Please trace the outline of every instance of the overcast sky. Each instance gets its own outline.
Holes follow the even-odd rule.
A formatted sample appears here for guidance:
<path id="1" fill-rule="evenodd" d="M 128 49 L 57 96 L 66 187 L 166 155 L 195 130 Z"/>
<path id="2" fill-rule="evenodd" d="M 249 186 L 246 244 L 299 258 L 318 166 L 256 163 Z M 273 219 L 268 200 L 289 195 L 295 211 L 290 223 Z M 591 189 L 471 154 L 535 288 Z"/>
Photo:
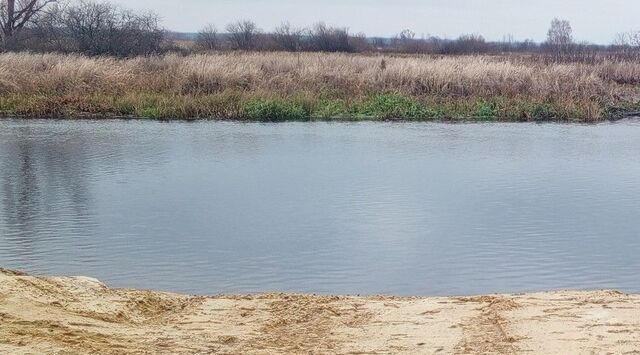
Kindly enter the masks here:
<path id="1" fill-rule="evenodd" d="M 419 35 L 434 35 L 451 39 L 463 33 L 479 33 L 492 40 L 499 40 L 509 33 L 519 40 L 529 38 L 538 41 L 544 40 L 549 23 L 554 16 L 570 20 L 576 40 L 607 44 L 612 41 L 616 33 L 632 30 L 640 30 L 640 0 L 634 0 L 329 0 L 122 0 L 109 0 L 130 8 L 152 10 L 160 14 L 166 27 L 171 30 L 195 32 L 209 22 L 221 29 L 230 21 L 238 19 L 249 19 L 255 21 L 263 30 L 269 30 L 286 19 L 295 26 L 305 26 L 322 20 L 329 24 L 348 27 L 351 32 L 363 32 L 370 36 L 392 36 L 407 27 Z"/>

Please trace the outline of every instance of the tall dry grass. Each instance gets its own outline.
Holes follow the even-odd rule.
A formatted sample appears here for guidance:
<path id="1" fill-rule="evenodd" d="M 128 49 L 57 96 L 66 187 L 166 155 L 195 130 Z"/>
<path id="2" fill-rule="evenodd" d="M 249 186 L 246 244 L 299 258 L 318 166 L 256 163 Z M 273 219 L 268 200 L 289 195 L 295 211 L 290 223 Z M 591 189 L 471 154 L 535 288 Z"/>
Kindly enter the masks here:
<path id="1" fill-rule="evenodd" d="M 38 95 L 80 97 L 88 95 L 120 95 L 140 93 L 199 96 L 229 91 L 244 93 L 254 93 L 284 98 L 301 93 L 344 99 L 355 99 L 382 92 L 393 92 L 415 98 L 425 97 L 447 99 L 471 97 L 482 98 L 514 98 L 560 102 L 595 102 L 601 105 L 615 104 L 620 97 L 629 97 L 629 87 L 640 83 L 640 62 L 605 62 L 594 64 L 548 64 L 505 57 L 474 56 L 450 57 L 364 55 L 309 53 L 227 53 L 183 56 L 172 54 L 161 56 L 120 59 L 105 57 L 88 57 L 77 55 L 14 53 L 0 54 L 0 96 L 17 95 Z"/>

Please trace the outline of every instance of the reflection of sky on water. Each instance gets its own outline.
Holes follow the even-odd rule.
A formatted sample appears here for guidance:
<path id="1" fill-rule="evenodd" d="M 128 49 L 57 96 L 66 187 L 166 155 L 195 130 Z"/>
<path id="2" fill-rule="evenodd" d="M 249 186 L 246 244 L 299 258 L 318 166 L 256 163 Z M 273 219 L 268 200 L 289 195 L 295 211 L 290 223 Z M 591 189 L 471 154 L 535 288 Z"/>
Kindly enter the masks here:
<path id="1" fill-rule="evenodd" d="M 565 288 L 613 287 L 638 292 L 639 242 L 640 158 L 639 124 L 631 122 L 593 126 L 575 125 L 495 124 L 448 125 L 444 124 L 328 123 L 257 124 L 120 121 L 42 121 L 0 120 L 0 265 L 37 273 L 90 275 L 115 285 L 201 293 L 261 291 L 271 290 L 346 293 L 460 294 Z"/>

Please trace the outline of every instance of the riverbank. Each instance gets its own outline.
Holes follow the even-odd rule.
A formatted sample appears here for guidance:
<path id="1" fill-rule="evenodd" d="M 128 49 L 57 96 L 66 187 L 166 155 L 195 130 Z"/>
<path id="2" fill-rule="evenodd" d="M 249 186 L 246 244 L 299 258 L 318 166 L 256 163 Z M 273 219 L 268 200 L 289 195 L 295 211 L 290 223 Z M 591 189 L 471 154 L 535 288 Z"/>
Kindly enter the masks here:
<path id="1" fill-rule="evenodd" d="M 54 54 L 0 53 L 0 114 L 7 116 L 67 118 L 98 117 L 129 117 L 163 119 L 226 119 L 260 121 L 322 120 L 423 120 L 574 121 L 591 122 L 637 114 L 640 104 L 640 64 L 632 61 L 600 61 L 592 64 L 544 62 L 543 58 L 507 56 L 430 56 L 305 53 L 224 53 L 182 56 L 172 54 L 161 56 L 124 59 Z"/>
<path id="2" fill-rule="evenodd" d="M 532 353 L 541 354 L 564 353 L 634 353 L 640 350 L 640 296 L 622 294 L 615 291 L 574 291 L 469 297 L 437 297 L 423 298 L 327 296 L 282 294 L 268 294 L 202 297 L 147 291 L 109 288 L 97 280 L 83 277 L 36 277 L 0 268 L 0 353 L 15 354 L 39 353 L 118 354 L 236 353 L 251 354 L 282 353 L 408 353 L 466 353 Z"/>

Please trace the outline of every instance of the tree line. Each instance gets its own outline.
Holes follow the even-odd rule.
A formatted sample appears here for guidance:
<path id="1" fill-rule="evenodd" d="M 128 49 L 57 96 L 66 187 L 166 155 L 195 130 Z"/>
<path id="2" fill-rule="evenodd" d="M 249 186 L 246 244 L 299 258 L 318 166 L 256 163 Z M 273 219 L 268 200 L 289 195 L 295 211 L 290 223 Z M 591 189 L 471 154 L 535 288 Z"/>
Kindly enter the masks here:
<path id="1" fill-rule="evenodd" d="M 269 51 L 368 52 L 439 54 L 541 53 L 558 57 L 585 56 L 606 53 L 635 53 L 640 46 L 640 32 L 619 34 L 612 45 L 606 46 L 575 42 L 570 24 L 567 20 L 557 19 L 552 20 L 545 43 L 537 43 L 531 40 L 515 41 L 509 36 L 500 41 L 487 41 L 483 36 L 476 34 L 466 34 L 454 39 L 444 39 L 432 36 L 418 37 L 414 31 L 406 29 L 391 38 L 371 38 L 363 34 L 353 34 L 345 27 L 330 26 L 321 22 L 306 28 L 295 27 L 285 22 L 270 31 L 263 31 L 254 22 L 246 20 L 232 22 L 220 30 L 212 24 L 203 27 L 186 45 L 162 27 L 158 15 L 152 12 L 135 12 L 105 1 L 85 0 L 74 1 L 54 0 L 0 0 L 1 51 L 18 50 L 68 52 L 76 52 L 92 55 L 134 56 L 172 51 L 197 52 L 231 50 L 254 51 Z"/>
<path id="2" fill-rule="evenodd" d="M 158 16 L 151 12 L 146 13 L 136 12 L 122 8 L 106 1 L 102 2 L 83 0 L 69 3 L 57 0 L 0 0 L 0 24 L 2 28 L 2 51 L 25 50 L 47 52 L 77 52 L 92 55 L 107 55 L 126 56 L 156 53 L 162 51 L 166 38 L 166 32 L 162 27 Z"/>
<path id="3" fill-rule="evenodd" d="M 514 52 L 535 52 L 562 55 L 617 49 L 621 47 L 640 46 L 640 35 L 627 34 L 618 36 L 618 41 L 613 46 L 604 46 L 585 43 L 576 43 L 573 38 L 573 30 L 568 20 L 553 19 L 547 34 L 547 41 L 538 44 L 532 40 L 516 41 L 509 35 L 501 41 L 487 41 L 483 36 L 476 34 L 464 34 L 455 39 L 444 39 L 432 36 L 419 38 L 413 30 L 406 29 L 391 38 L 370 38 L 363 34 L 351 34 L 346 27 L 332 27 L 320 22 L 309 28 L 296 28 L 285 22 L 278 26 L 271 32 L 262 32 L 252 21 L 240 21 L 229 24 L 221 32 L 211 23 L 197 33 L 195 49 L 204 51 L 217 50 L 306 51 L 339 52 L 381 52 L 427 54 L 484 54 Z M 632 41 L 623 42 L 624 38 Z"/>

